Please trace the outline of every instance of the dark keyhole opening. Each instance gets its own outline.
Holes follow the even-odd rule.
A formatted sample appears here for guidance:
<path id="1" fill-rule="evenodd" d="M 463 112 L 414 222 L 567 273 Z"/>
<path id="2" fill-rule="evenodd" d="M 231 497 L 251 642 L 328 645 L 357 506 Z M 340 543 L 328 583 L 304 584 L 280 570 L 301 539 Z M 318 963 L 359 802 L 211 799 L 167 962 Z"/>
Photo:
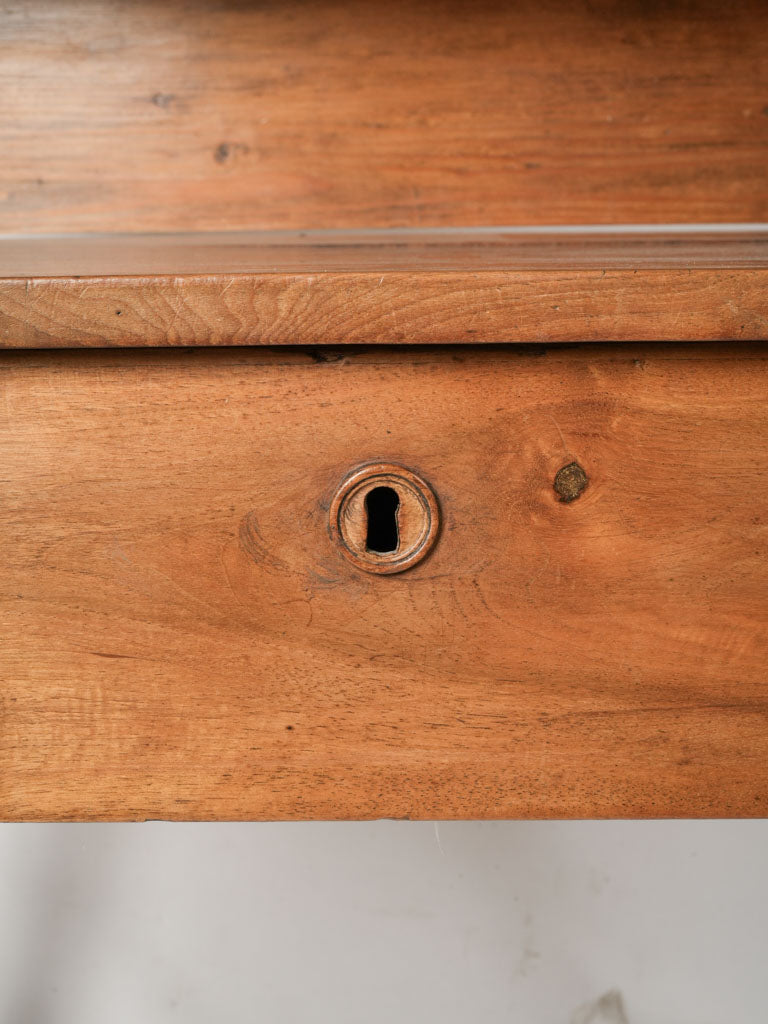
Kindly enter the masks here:
<path id="1" fill-rule="evenodd" d="M 399 545 L 399 538 L 397 518 L 397 512 L 400 502 L 399 496 L 393 488 L 385 486 L 381 486 L 372 489 L 366 496 L 365 503 L 367 518 L 367 527 L 366 546 L 367 550 L 382 554 L 396 552 Z"/>

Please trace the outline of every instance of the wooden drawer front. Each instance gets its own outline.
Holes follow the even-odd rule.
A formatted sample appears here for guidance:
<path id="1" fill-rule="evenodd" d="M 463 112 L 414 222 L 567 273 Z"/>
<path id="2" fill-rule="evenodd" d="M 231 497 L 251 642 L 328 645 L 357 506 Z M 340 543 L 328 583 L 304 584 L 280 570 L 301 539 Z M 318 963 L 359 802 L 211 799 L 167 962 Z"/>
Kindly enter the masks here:
<path id="1" fill-rule="evenodd" d="M 553 349 L 260 350 L 6 353 L 0 358 L 2 495 L 0 813 L 11 819 L 695 816 L 768 815 L 768 544 L 768 346 L 688 345 Z M 429 557 L 404 573 L 369 575 L 343 556 L 328 531 L 328 508 L 337 485 L 358 465 L 379 460 L 405 465 L 430 483 L 441 508 L 442 532 Z M 558 470 L 576 462 L 588 480 L 578 499 L 563 502 L 552 486 Z"/>

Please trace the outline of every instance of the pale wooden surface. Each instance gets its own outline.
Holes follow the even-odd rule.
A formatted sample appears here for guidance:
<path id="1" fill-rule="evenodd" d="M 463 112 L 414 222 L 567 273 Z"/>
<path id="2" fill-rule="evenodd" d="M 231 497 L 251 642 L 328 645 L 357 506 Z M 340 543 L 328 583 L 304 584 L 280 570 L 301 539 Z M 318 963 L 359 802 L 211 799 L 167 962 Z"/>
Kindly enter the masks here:
<path id="1" fill-rule="evenodd" d="M 621 233 L 540 234 L 508 231 L 490 232 L 373 232 L 290 233 L 0 239 L 0 347 L 293 345 L 297 344 L 559 342 L 642 340 L 698 341 L 768 339 L 768 233 L 756 230 L 727 233 Z"/>
<path id="2" fill-rule="evenodd" d="M 501 0 L 398 0 L 385 4 L 315 0 L 261 4 L 204 0 L 18 0 L 2 10 L 0 37 L 0 231 L 120 231 L 288 227 L 745 221 L 768 221 L 768 20 L 763 0 L 724 4 L 718 0 L 661 0 L 650 4 L 616 0 L 524 0 L 512 4 Z"/>
<path id="3" fill-rule="evenodd" d="M 171 234 L 106 234 L 30 236 L 0 236 L 0 279 L 178 275 L 432 272 L 593 270 L 707 270 L 768 269 L 768 226 L 745 226 L 720 229 L 688 225 L 676 228 L 583 226 L 579 228 L 468 228 L 377 230 L 182 232 Z"/>
<path id="4" fill-rule="evenodd" d="M 744 816 L 768 815 L 768 578 L 765 573 L 768 490 L 768 347 L 734 346 L 600 346 L 547 352 L 500 348 L 387 350 L 5 353 L 2 357 L 0 648 L 0 816 L 13 819 Z M 438 495 L 445 527 L 430 558 L 399 576 L 375 577 L 358 571 L 334 547 L 327 530 L 328 502 L 341 479 L 358 464 L 376 459 L 400 462 L 421 473 Z M 589 480 L 578 499 L 563 503 L 552 487 L 557 470 L 576 461 Z"/>

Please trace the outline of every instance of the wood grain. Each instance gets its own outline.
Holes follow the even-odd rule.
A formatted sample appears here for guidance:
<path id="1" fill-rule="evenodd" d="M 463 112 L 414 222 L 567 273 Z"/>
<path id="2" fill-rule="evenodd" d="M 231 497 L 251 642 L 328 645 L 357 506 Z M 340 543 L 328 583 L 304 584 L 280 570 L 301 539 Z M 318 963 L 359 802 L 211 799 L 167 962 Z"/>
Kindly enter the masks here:
<path id="1" fill-rule="evenodd" d="M 585 346 L 566 350 L 499 348 L 4 353 L 0 359 L 2 500 L 0 504 L 0 714 L 0 815 L 11 820 L 753 816 L 768 815 L 768 345 Z M 435 488 L 444 524 L 430 558 L 401 575 L 378 577 L 356 570 L 328 537 L 328 504 L 339 482 L 358 464 L 379 459 L 408 465 Z M 567 502 L 553 484 L 559 470 L 577 464 L 588 480 Z"/>
<path id="2" fill-rule="evenodd" d="M 235 0 L 19 0 L 3 10 L 0 31 L 0 231 L 91 231 L 560 223 L 725 222 L 768 221 L 768 22 L 762 0 L 725 4 L 712 0 L 578 0 L 475 0 L 396 0 L 387 4 L 322 0 L 252 3 Z"/>
<path id="3" fill-rule="evenodd" d="M 768 269 L 768 226 L 746 225 L 715 229 L 711 226 L 645 227 L 626 228 L 594 225 L 575 228 L 466 228 L 195 232 L 168 234 L 103 234 L 0 237 L 0 279 L 24 279 L 85 277 L 351 273 L 591 270 L 711 270 Z"/>
<path id="4" fill-rule="evenodd" d="M 244 234 L 104 238 L 5 239 L 0 244 L 0 340 L 1 347 L 164 346 L 518 342 L 768 340 L 768 234 L 756 230 L 726 233 L 637 233 L 425 232 Z"/>

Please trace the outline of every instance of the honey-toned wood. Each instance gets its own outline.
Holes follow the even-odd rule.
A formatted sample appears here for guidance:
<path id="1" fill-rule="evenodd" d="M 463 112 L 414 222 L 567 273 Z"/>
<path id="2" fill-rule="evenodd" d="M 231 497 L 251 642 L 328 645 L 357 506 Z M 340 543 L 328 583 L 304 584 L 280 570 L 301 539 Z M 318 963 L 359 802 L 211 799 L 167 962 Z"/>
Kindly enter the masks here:
<path id="1" fill-rule="evenodd" d="M 2 499 L 0 503 L 0 816 L 9 819 L 249 819 L 407 817 L 766 816 L 768 807 L 768 346 L 732 345 L 583 346 L 557 350 L 509 348 L 71 352 L 6 352 L 0 358 Z M 339 551 L 328 532 L 328 506 L 339 483 L 358 465 L 378 459 L 409 466 L 433 486 L 444 518 L 440 539 L 427 560 L 397 576 L 359 572 Z"/>
<path id="2" fill-rule="evenodd" d="M 0 29 L 0 231 L 125 231 L 283 227 L 768 221 L 768 20 L 763 0 L 724 4 L 718 0 L 577 0 L 398 0 L 385 4 L 315 0 L 262 3 L 210 0 L 19 0 L 3 8 Z"/>
<path id="3" fill-rule="evenodd" d="M 754 229 L 729 232 L 596 232 L 564 233 L 499 231 L 220 234 L 114 238 L 12 239 L 0 240 L 0 347 L 169 346 L 509 342 L 764 340 L 768 338 L 768 233 Z"/>

